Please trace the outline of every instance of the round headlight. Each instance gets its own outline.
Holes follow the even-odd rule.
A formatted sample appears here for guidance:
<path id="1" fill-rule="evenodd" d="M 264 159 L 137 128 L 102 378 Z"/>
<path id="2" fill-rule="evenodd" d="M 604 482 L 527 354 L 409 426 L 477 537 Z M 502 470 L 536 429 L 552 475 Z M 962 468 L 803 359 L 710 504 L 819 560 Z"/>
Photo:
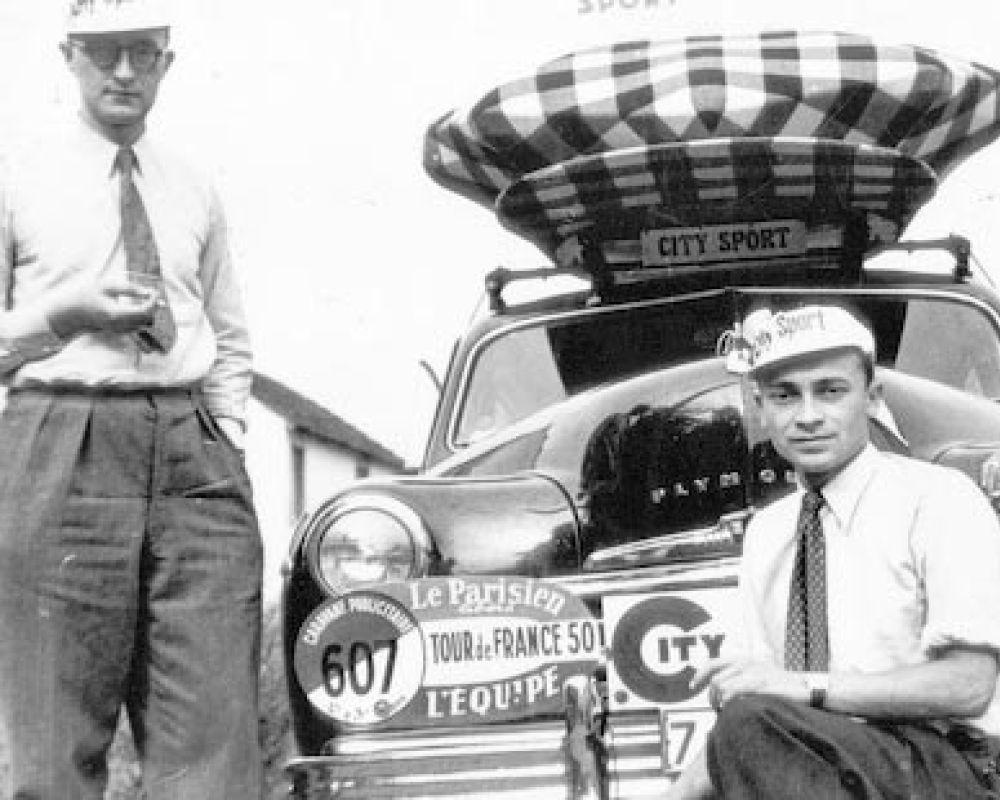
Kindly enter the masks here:
<path id="1" fill-rule="evenodd" d="M 319 515 L 312 541 L 310 559 L 315 577 L 330 593 L 339 594 L 360 585 L 402 580 L 419 576 L 425 568 L 429 549 L 429 538 L 420 519 L 410 507 L 394 498 L 366 496 L 350 498 L 334 504 Z"/>

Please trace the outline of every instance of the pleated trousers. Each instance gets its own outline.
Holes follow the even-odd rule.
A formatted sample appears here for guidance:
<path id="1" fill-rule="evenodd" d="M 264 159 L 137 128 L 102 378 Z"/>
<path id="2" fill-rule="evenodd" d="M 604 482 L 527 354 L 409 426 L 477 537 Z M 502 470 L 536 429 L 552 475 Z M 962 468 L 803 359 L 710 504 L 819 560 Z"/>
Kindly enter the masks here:
<path id="1" fill-rule="evenodd" d="M 0 714 L 12 764 L 8 796 L 17 800 L 100 800 L 107 782 L 106 754 L 123 707 L 128 714 L 141 761 L 147 800 L 207 800 L 260 798 L 262 790 L 257 703 L 261 613 L 262 546 L 248 479 L 240 457 L 207 412 L 196 389 L 142 391 L 12 390 L 0 421 Z"/>

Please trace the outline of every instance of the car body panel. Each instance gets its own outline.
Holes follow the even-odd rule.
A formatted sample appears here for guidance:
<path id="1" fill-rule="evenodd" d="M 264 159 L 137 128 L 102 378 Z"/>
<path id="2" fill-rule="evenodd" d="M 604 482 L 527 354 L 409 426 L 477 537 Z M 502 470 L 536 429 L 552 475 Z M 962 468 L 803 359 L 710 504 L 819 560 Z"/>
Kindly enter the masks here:
<path id="1" fill-rule="evenodd" d="M 433 546 L 426 563 L 427 580 L 449 576 L 532 577 L 575 593 L 603 625 L 607 653 L 595 703 L 604 713 L 600 787 L 605 796 L 623 798 L 670 780 L 707 734 L 713 714 L 702 697 L 656 701 L 650 681 L 666 687 L 688 675 L 697 644 L 717 636 L 719 609 L 735 584 L 743 527 L 753 511 L 794 488 L 794 477 L 758 429 L 747 384 L 710 347 L 701 358 L 632 371 L 549 403 L 465 446 L 455 446 L 453 418 L 465 408 L 460 396 L 485 344 L 556 322 L 582 324 L 601 315 L 651 313 L 665 304 L 657 300 L 619 308 L 543 311 L 485 324 L 457 347 L 435 431 L 440 440 L 429 452 L 447 453 L 418 477 L 368 479 L 330 498 L 329 508 L 354 497 L 384 496 L 407 505 L 420 520 Z M 1000 406 L 991 398 L 946 384 L 966 379 L 955 374 L 924 377 L 910 359 L 907 373 L 888 360 L 877 368 L 896 434 L 873 421 L 872 436 L 878 446 L 960 468 L 982 485 L 1000 455 Z M 986 385 L 999 377 L 1000 305 L 991 293 L 962 284 L 911 284 L 905 280 L 862 287 L 782 287 L 777 294 L 808 298 L 841 294 L 861 305 L 906 303 L 909 309 L 958 309 L 994 338 L 981 352 Z M 317 574 L 314 541 L 306 525 L 294 550 L 284 597 L 287 661 L 309 614 L 333 596 Z M 319 754 L 353 742 L 373 765 L 386 732 L 358 731 L 321 715 L 293 680 L 290 690 L 297 739 L 303 752 Z M 492 748 L 522 726 L 547 742 L 568 724 L 543 713 L 489 727 L 468 774 L 478 776 L 482 764 L 499 757 Z M 348 776 L 359 757 L 310 762 L 291 770 L 310 785 L 338 786 L 336 796 L 363 796 L 372 786 Z M 617 631 L 623 626 L 661 637 L 666 654 L 674 641 L 686 664 L 672 672 L 668 661 L 659 673 L 650 671 Z M 561 766 L 531 757 L 542 774 L 555 769 L 559 776 L 551 786 L 529 768 L 522 784 L 559 795 L 567 777 L 597 766 L 556 759 Z M 421 761 L 428 782 L 414 784 L 445 797 L 458 785 L 470 796 L 497 790 L 497 785 L 481 775 L 467 784 L 445 784 L 434 770 L 436 754 Z M 735 308 L 760 295 L 775 297 L 774 287 L 733 287 L 696 298 Z M 425 733 L 417 730 L 391 733 L 408 762 Z M 369 769 L 396 790 L 396 761 Z M 708 613 L 706 618 L 675 604 L 684 601 Z M 462 716 L 466 732 L 482 722 Z M 521 786 L 515 770 L 506 786 Z M 916 351 L 928 348 L 922 333 Z"/>
<path id="2" fill-rule="evenodd" d="M 367 480 L 340 490 L 302 521 L 293 538 L 282 599 L 290 705 L 300 756 L 287 767 L 295 797 L 577 798 L 615 800 L 661 795 L 698 750 L 715 720 L 707 697 L 689 687 L 695 665 L 720 654 L 738 638 L 737 584 L 744 528 L 756 511 L 796 488 L 795 475 L 760 426 L 753 384 L 740 368 L 741 323 L 754 309 L 833 303 L 851 307 L 871 326 L 876 342 L 875 374 L 884 394 L 869 423 L 874 446 L 963 470 L 1000 507 L 1000 296 L 984 274 L 973 274 L 969 243 L 957 236 L 923 243 L 897 242 L 916 210 L 933 194 L 939 174 L 1000 134 L 997 72 L 914 48 L 887 47 L 845 34 L 779 32 L 762 36 L 631 43 L 576 54 L 601 68 L 578 71 L 564 58 L 488 93 L 471 108 L 444 115 L 428 129 L 424 166 L 437 182 L 496 210 L 500 223 L 539 246 L 550 263 L 517 274 L 500 268 L 486 276 L 486 309 L 455 342 L 419 476 Z M 761 87 L 775 78 L 768 58 L 745 59 L 747 46 L 759 54 L 776 53 L 800 93 L 732 91 L 724 70 L 701 69 L 702 61 L 731 52 Z M 599 658 L 551 679 L 573 636 L 585 628 L 599 638 Z M 527 598 L 572 598 L 577 615 L 563 627 L 541 611 L 520 609 Z M 700 86 L 651 80 L 650 55 Z M 859 91 L 854 75 L 880 104 L 848 119 Z M 633 76 L 638 87 L 624 94 L 605 74 Z M 598 102 L 566 106 L 573 83 Z M 394 639 L 407 640 L 408 658 L 396 668 Z M 879 57 L 893 60 L 894 70 L 879 70 Z M 914 96 L 915 80 L 934 89 Z"/>

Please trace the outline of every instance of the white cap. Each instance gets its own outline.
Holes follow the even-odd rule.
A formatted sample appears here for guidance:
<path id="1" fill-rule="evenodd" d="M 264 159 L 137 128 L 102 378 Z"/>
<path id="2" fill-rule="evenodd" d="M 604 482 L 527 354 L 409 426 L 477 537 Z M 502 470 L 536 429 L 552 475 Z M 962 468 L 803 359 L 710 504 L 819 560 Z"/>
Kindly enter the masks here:
<path id="1" fill-rule="evenodd" d="M 847 310 L 834 306 L 808 306 L 797 309 L 773 313 L 767 310 L 759 310 L 746 317 L 736 338 L 743 344 L 730 352 L 727 366 L 731 371 L 752 373 L 796 357 L 843 348 L 854 348 L 874 359 L 875 345 L 872 333 Z"/>
<path id="2" fill-rule="evenodd" d="M 86 34 L 94 34 L 153 29 L 169 28 L 171 23 L 167 0 L 70 0 L 66 21 L 66 31 L 67 35 Z"/>

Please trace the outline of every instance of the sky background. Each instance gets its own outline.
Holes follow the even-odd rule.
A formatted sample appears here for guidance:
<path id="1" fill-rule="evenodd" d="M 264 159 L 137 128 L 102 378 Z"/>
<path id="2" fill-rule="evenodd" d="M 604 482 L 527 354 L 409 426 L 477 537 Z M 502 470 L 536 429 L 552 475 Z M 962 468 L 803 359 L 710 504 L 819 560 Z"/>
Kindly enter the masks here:
<path id="1" fill-rule="evenodd" d="M 537 65 L 571 50 L 618 40 L 784 29 L 836 30 L 874 35 L 888 42 L 920 44 L 1000 68 L 999 0 L 833 0 L 285 0 L 176 0 L 177 24 L 172 44 L 177 56 L 149 122 L 152 130 L 205 164 L 216 176 L 227 206 L 234 252 L 241 271 L 259 370 L 303 391 L 413 463 L 419 460 L 437 396 L 420 360 L 443 373 L 452 342 L 466 325 L 480 297 L 484 275 L 495 266 L 530 267 L 544 263 L 537 250 L 500 228 L 491 212 L 435 185 L 421 169 L 423 137 L 427 125 L 453 107 L 474 101 L 497 83 L 531 72 Z M 57 50 L 64 4 L 58 0 L 0 0 L 0 133 L 0 146 L 76 111 L 77 93 Z M 950 176 L 908 230 L 911 237 L 961 232 L 970 237 L 980 261 L 1000 269 L 1000 142 L 970 159 Z"/>

